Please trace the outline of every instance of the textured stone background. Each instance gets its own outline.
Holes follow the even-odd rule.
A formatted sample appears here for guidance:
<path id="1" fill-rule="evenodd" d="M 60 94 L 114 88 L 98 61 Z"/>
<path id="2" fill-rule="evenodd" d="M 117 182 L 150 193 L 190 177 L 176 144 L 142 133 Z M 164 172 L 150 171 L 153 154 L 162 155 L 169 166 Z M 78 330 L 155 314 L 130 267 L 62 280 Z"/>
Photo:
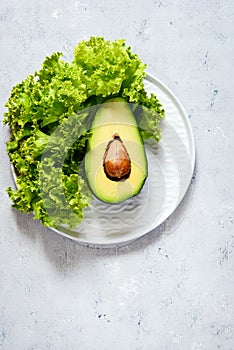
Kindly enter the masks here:
<path id="1" fill-rule="evenodd" d="M 197 168 L 192 185 L 185 200 L 173 216 L 157 230 L 129 246 L 123 248 L 108 250 L 86 248 L 53 233 L 28 217 L 14 211 L 5 192 L 5 188 L 12 184 L 9 162 L 5 150 L 8 131 L 1 123 L 1 139 L 0 144 L 1 166 L 0 178 L 1 184 L 0 200 L 1 218 L 0 231 L 0 348 L 4 350 L 45 350 L 49 349 L 114 350 L 124 349 L 137 350 L 195 350 L 234 349 L 234 323 L 233 319 L 234 279 L 233 269 L 234 233 L 233 149 L 234 33 L 234 3 L 230 0 L 198 0 L 96 1 L 86 0 L 78 1 L 12 0 L 8 2 L 0 0 L 0 92 L 1 116 L 12 86 L 40 67 L 45 55 L 58 51 L 64 52 L 67 59 L 71 60 L 73 48 L 82 38 L 88 39 L 90 35 L 102 35 L 110 39 L 124 37 L 132 48 L 148 65 L 148 71 L 159 78 L 170 87 L 181 100 L 191 119 L 197 146 Z"/>

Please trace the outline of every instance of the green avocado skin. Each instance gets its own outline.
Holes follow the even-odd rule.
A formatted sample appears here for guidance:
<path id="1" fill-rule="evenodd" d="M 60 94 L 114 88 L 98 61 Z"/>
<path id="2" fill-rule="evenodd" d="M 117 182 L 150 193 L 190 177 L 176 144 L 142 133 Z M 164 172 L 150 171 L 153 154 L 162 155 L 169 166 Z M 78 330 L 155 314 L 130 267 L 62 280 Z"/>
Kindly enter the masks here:
<path id="1" fill-rule="evenodd" d="M 121 203 L 127 199 L 137 195 L 141 190 L 145 182 L 148 173 L 147 166 L 147 162 L 144 145 L 134 115 L 127 102 L 123 98 L 117 97 L 105 101 L 98 109 L 94 117 L 91 128 L 92 135 L 88 141 L 86 150 L 85 161 L 85 167 L 86 177 L 90 188 L 94 195 L 103 202 L 112 203 Z M 103 157 L 105 153 L 107 145 L 116 133 L 119 135 L 125 146 L 131 160 L 131 172 L 129 177 L 125 180 L 115 181 L 111 180 L 107 177 L 103 168 Z"/>

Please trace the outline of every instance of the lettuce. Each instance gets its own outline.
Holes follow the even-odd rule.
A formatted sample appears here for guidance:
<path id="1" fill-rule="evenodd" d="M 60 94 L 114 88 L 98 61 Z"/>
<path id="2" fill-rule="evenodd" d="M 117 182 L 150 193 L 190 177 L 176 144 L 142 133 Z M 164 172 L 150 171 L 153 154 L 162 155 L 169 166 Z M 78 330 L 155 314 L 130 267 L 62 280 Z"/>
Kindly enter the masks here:
<path id="1" fill-rule="evenodd" d="M 71 63 L 64 61 L 60 52 L 54 53 L 43 62 L 41 69 L 14 87 L 6 104 L 7 110 L 4 119 L 4 123 L 9 125 L 11 132 L 10 138 L 7 144 L 7 151 L 17 176 L 17 189 L 8 188 L 7 191 L 13 203 L 13 207 L 25 213 L 34 213 L 34 218 L 40 220 L 45 226 L 56 227 L 63 224 L 73 227 L 80 223 L 83 217 L 83 209 L 90 205 L 92 197 L 87 185 L 83 174 L 82 163 L 85 153 L 86 140 L 90 135 L 89 129 L 92 119 L 92 113 L 87 113 L 88 108 L 103 103 L 108 97 L 122 96 L 129 102 L 139 106 L 134 110 L 141 134 L 144 139 L 152 137 L 159 141 L 161 136 L 159 126 L 160 121 L 164 116 L 164 111 L 156 96 L 147 94 L 144 88 L 143 80 L 145 75 L 145 66 L 136 54 L 132 53 L 130 47 L 126 47 L 125 40 L 105 41 L 103 37 L 92 37 L 87 41 L 82 41 L 74 48 L 74 58 Z M 76 131 L 74 142 L 67 147 L 65 140 L 72 130 Z M 61 124 L 67 126 L 63 128 L 60 137 L 53 137 L 54 133 Z M 50 155 L 46 158 L 45 150 L 50 143 Z M 43 198 L 43 193 L 48 193 L 47 198 Z M 43 192 L 41 185 L 43 181 Z"/>

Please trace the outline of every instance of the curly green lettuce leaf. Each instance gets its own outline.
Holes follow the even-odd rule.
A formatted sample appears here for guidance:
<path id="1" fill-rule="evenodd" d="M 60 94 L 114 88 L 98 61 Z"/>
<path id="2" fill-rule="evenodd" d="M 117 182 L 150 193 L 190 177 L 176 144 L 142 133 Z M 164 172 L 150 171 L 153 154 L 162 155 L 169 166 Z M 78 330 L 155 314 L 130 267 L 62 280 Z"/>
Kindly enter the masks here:
<path id="1" fill-rule="evenodd" d="M 132 53 L 130 47 L 126 47 L 125 40 L 116 40 L 111 42 L 101 37 L 92 37 L 87 41 L 82 41 L 74 48 L 74 58 L 71 63 L 64 61 L 61 52 L 54 53 L 43 62 L 41 69 L 28 77 L 13 88 L 6 104 L 7 110 L 5 114 L 4 122 L 9 125 L 11 133 L 7 148 L 10 160 L 15 169 L 17 177 L 17 189 L 8 188 L 8 193 L 15 208 L 27 213 L 34 212 L 35 218 L 40 220 L 44 225 L 53 227 L 64 224 L 74 226 L 82 220 L 84 208 L 90 205 L 91 195 L 83 175 L 83 159 L 85 155 L 85 144 L 90 135 L 89 130 L 94 113 L 87 113 L 88 108 L 102 103 L 107 99 L 114 96 L 124 97 L 128 102 L 141 106 L 134 111 L 143 140 L 152 137 L 159 142 L 161 135 L 159 124 L 164 116 L 164 110 L 155 95 L 149 96 L 144 89 L 145 65 L 136 54 Z M 50 161 L 54 162 L 51 169 L 42 168 L 41 164 L 48 142 L 51 147 Z M 75 137 L 71 144 L 66 144 L 68 136 Z M 64 125 L 55 138 L 54 134 L 60 125 Z M 45 183 L 45 187 L 42 192 L 41 183 L 42 179 Z M 47 191 L 50 195 L 45 200 L 44 195 Z M 74 114 L 78 118 L 70 118 Z"/>
<path id="2" fill-rule="evenodd" d="M 125 40 L 117 40 L 113 42 L 105 41 L 103 37 L 91 37 L 89 41 L 85 42 L 85 41 L 80 42 L 74 51 L 74 62 L 83 69 L 85 76 L 85 81 L 89 90 L 96 96 L 100 95 L 105 98 L 111 95 L 121 94 L 122 89 L 130 85 L 137 80 L 143 89 L 143 81 L 145 65 L 141 61 L 137 55 L 133 55 L 130 50 L 125 44 Z"/>

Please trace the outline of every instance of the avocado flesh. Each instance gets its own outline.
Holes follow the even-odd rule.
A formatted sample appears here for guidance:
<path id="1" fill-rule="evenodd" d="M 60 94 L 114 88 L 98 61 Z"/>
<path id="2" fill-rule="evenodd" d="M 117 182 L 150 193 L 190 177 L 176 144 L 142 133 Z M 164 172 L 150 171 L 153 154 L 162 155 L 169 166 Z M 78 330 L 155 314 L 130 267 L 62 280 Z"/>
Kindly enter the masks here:
<path id="1" fill-rule="evenodd" d="M 97 111 L 91 127 L 92 135 L 88 141 L 85 159 L 85 166 L 86 176 L 90 187 L 95 196 L 104 202 L 113 203 L 119 203 L 138 194 L 142 187 L 147 176 L 147 163 L 144 146 L 135 118 L 127 102 L 122 98 L 113 98 L 105 102 Z M 103 164 L 103 158 L 107 146 L 114 134 L 118 134 L 123 142 L 129 155 L 131 162 L 131 172 L 128 178 L 118 181 L 111 180 L 105 175 Z"/>

